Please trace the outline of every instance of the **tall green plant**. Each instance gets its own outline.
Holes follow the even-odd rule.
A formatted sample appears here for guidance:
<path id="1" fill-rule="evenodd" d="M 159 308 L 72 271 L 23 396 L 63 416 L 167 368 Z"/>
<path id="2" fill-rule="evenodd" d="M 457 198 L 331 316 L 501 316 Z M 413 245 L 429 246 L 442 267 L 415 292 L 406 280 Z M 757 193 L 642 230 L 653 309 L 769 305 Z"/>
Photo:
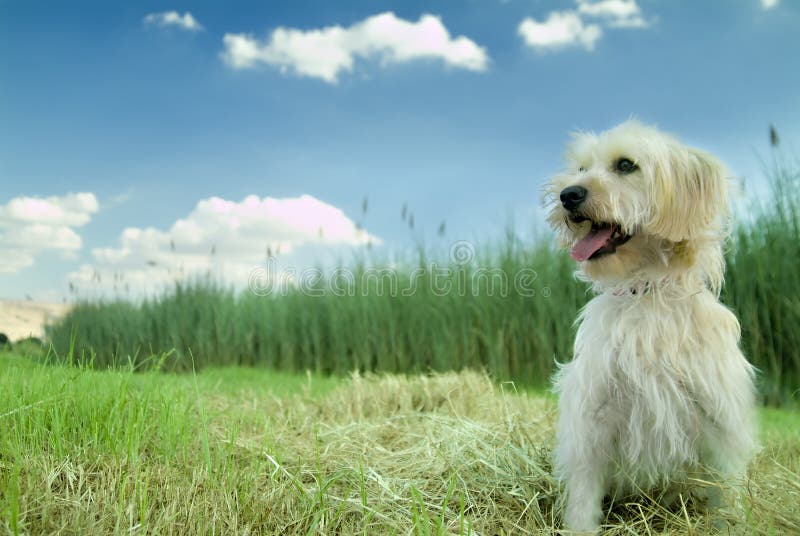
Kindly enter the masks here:
<path id="1" fill-rule="evenodd" d="M 354 286 L 343 296 L 319 281 L 317 296 L 294 289 L 282 295 L 258 296 L 248 292 L 236 293 L 207 279 L 176 285 L 169 292 L 137 304 L 122 301 L 78 304 L 59 324 L 48 329 L 48 335 L 57 352 L 66 352 L 74 335 L 77 354 L 93 354 L 98 366 L 141 361 L 174 350 L 165 366 L 177 370 L 191 369 L 190 352 L 198 368 L 210 365 L 243 365 L 344 374 L 356 369 L 396 372 L 484 368 L 499 378 L 544 386 L 554 370 L 554 362 L 570 359 L 576 313 L 589 297 L 586 286 L 573 278 L 574 263 L 545 237 L 532 244 L 523 244 L 512 231 L 497 244 L 480 247 L 461 258 L 454 250 L 443 264 L 431 265 L 432 254 L 420 246 L 416 258 L 394 270 L 399 288 L 393 292 L 371 271 L 369 260 L 362 257 L 351 270 Z M 738 225 L 731 239 L 723 298 L 736 312 L 741 321 L 744 352 L 759 369 L 763 395 L 769 402 L 780 403 L 794 397 L 800 385 L 800 274 L 800 213 L 798 167 L 776 162 L 772 170 L 773 190 L 770 202 L 752 212 L 752 218 Z M 513 288 L 513 278 L 527 273 L 531 296 Z M 508 291 L 503 293 L 492 278 L 499 271 L 507 275 Z M 416 276 L 416 291 L 400 292 Z"/>

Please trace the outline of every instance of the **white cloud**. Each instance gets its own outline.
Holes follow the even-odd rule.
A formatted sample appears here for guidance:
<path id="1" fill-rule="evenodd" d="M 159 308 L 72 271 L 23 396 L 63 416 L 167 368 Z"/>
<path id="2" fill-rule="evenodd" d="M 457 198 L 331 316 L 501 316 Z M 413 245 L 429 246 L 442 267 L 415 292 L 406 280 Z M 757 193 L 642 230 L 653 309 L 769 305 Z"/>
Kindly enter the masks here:
<path id="1" fill-rule="evenodd" d="M 401 19 L 389 12 L 369 17 L 346 28 L 337 25 L 308 30 L 280 27 L 274 30 L 266 41 L 260 41 L 252 36 L 244 34 L 224 34 L 222 59 L 234 69 L 254 68 L 259 62 L 278 68 L 284 73 L 290 70 L 300 76 L 318 78 L 330 83 L 336 83 L 341 72 L 352 72 L 356 58 L 368 59 L 375 58 L 383 65 L 423 59 L 437 59 L 449 66 L 474 71 L 485 71 L 489 62 L 487 51 L 465 36 L 452 37 L 439 17 L 424 13 L 416 23 Z"/>
<path id="2" fill-rule="evenodd" d="M 0 274 L 10 274 L 18 272 L 23 269 L 32 266 L 35 261 L 33 254 L 25 249 L 13 248 L 0 246 L 0 259 L 2 259 L 2 264 L 0 264 Z M 0 243 L 2 243 L 2 235 L 0 235 Z"/>
<path id="3" fill-rule="evenodd" d="M 63 258 L 74 258 L 75 254 L 82 246 L 82 239 L 73 229 L 87 224 L 99 207 L 96 197 L 91 193 L 79 193 L 44 198 L 32 197 L 21 197 L 12 199 L 4 205 L 0 205 L 0 273 L 15 273 L 22 269 L 33 265 L 37 256 L 46 251 L 53 250 L 60 251 Z"/>
<path id="4" fill-rule="evenodd" d="M 636 0 L 576 0 L 577 10 L 571 10 L 549 13 L 547 19 L 541 22 L 529 17 L 525 18 L 518 27 L 517 31 L 527 45 L 538 50 L 554 50 L 577 46 L 592 51 L 603 34 L 603 27 L 612 28 L 648 28 L 651 23 L 644 18 Z"/>
<path id="5" fill-rule="evenodd" d="M 44 245 L 43 249 L 56 249 L 68 251 L 73 251 L 81 248 L 81 238 L 75 231 L 68 227 L 36 223 L 13 227 L 2 234 L 2 241 L 4 245 L 22 249 L 35 245 Z"/>
<path id="6" fill-rule="evenodd" d="M 91 193 L 79 193 L 58 197 L 39 198 L 31 197 L 21 197 L 12 199 L 5 205 L 0 207 L 0 226 L 4 223 L 42 223 L 75 227 L 81 226 L 89 222 L 91 215 L 99 209 L 96 197 Z"/>
<path id="7" fill-rule="evenodd" d="M 528 46 L 541 50 L 556 49 L 573 46 L 579 46 L 591 51 L 602 35 L 602 30 L 598 24 L 585 24 L 577 13 L 570 11 L 551 12 L 543 23 L 531 18 L 525 18 L 518 27 L 518 33 Z"/>
<path id="8" fill-rule="evenodd" d="M 577 0 L 578 6 L 578 12 L 583 15 L 601 18 L 609 27 L 616 28 L 645 28 L 650 25 L 643 17 L 641 10 L 636 0 L 602 0 L 593 2 L 589 0 Z"/>
<path id="9" fill-rule="evenodd" d="M 143 20 L 143 23 L 148 26 L 158 26 L 162 27 L 171 26 L 175 26 L 183 30 L 194 32 L 200 31 L 204 29 L 202 25 L 194 18 L 192 14 L 188 11 L 181 15 L 176 11 L 166 11 L 168 12 L 153 13 L 146 15 Z"/>
<path id="10" fill-rule="evenodd" d="M 768 10 L 773 8 L 777 6 L 780 2 L 780 0 L 761 0 L 761 4 L 763 8 L 763 9 Z"/>
<path id="11" fill-rule="evenodd" d="M 98 281 L 112 284 L 121 278 L 138 292 L 152 290 L 165 283 L 211 272 L 225 281 L 241 287 L 247 283 L 248 275 L 256 264 L 265 261 L 268 251 L 285 255 L 303 246 L 331 247 L 377 245 L 381 240 L 361 229 L 339 209 L 308 195 L 292 198 L 262 198 L 252 195 L 239 202 L 214 197 L 200 201 L 186 217 L 178 220 L 167 230 L 152 228 L 128 228 L 123 231 L 117 247 L 93 249 L 94 265 L 86 265 L 69 276 L 72 283 L 85 289 L 90 283 L 98 287 Z"/>

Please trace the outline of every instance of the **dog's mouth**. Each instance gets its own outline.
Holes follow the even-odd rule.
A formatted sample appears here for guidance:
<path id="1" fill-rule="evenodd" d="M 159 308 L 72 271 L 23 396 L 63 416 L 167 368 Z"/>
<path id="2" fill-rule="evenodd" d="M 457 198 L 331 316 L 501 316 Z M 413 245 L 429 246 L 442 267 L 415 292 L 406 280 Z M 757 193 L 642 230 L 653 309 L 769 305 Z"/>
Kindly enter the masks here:
<path id="1" fill-rule="evenodd" d="M 609 223 L 605 222 L 600 223 L 592 221 L 591 230 L 574 245 L 571 251 L 571 255 L 573 259 L 579 262 L 596 259 L 608 254 L 614 253 L 618 247 L 630 240 L 632 235 L 625 234 L 619 224 L 612 222 Z M 589 220 L 585 217 L 576 215 L 569 219 L 574 223 L 579 223 Z"/>

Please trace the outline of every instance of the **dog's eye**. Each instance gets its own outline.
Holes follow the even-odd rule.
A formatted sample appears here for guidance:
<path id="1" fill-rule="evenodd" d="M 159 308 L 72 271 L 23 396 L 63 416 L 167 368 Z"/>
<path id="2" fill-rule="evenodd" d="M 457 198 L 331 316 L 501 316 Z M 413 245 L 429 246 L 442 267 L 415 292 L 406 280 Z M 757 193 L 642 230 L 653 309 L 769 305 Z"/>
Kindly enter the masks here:
<path id="1" fill-rule="evenodd" d="M 615 169 L 618 173 L 623 174 L 627 174 L 631 173 L 639 168 L 634 162 L 629 159 L 625 158 L 620 158 L 615 165 Z"/>

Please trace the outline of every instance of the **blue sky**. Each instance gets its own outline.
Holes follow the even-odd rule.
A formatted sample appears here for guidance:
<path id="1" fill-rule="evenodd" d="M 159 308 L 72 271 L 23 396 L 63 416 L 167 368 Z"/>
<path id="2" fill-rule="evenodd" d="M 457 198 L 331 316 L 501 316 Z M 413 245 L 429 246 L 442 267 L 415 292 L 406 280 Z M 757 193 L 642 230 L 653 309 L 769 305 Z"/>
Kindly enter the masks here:
<path id="1" fill-rule="evenodd" d="M 604 0 L 589 1 L 483 0 L 408 2 L 104 2 L 0 1 L 0 297 L 62 300 L 70 284 L 89 290 L 95 274 L 123 273 L 134 286 L 155 279 L 151 258 L 161 266 L 207 269 L 210 246 L 218 250 L 216 269 L 243 283 L 247 267 L 263 259 L 265 247 L 283 245 L 287 262 L 309 263 L 319 254 L 339 254 L 372 241 L 378 252 L 402 251 L 422 236 L 430 244 L 498 236 L 511 214 L 524 231 L 543 226 L 539 204 L 539 185 L 560 166 L 563 145 L 573 129 L 603 130 L 633 115 L 718 155 L 736 176 L 745 177 L 749 197 L 765 189 L 759 157 L 768 155 L 767 128 L 774 122 L 787 153 L 800 141 L 800 3 L 787 0 L 692 1 Z M 399 216 L 404 202 L 415 217 L 413 233 Z M 435 232 L 444 219 L 448 236 L 439 239 Z M 363 196 L 370 198 L 367 215 L 360 214 Z M 441 39 L 419 44 L 432 32 Z M 232 35 L 243 48 L 231 51 Z"/>

